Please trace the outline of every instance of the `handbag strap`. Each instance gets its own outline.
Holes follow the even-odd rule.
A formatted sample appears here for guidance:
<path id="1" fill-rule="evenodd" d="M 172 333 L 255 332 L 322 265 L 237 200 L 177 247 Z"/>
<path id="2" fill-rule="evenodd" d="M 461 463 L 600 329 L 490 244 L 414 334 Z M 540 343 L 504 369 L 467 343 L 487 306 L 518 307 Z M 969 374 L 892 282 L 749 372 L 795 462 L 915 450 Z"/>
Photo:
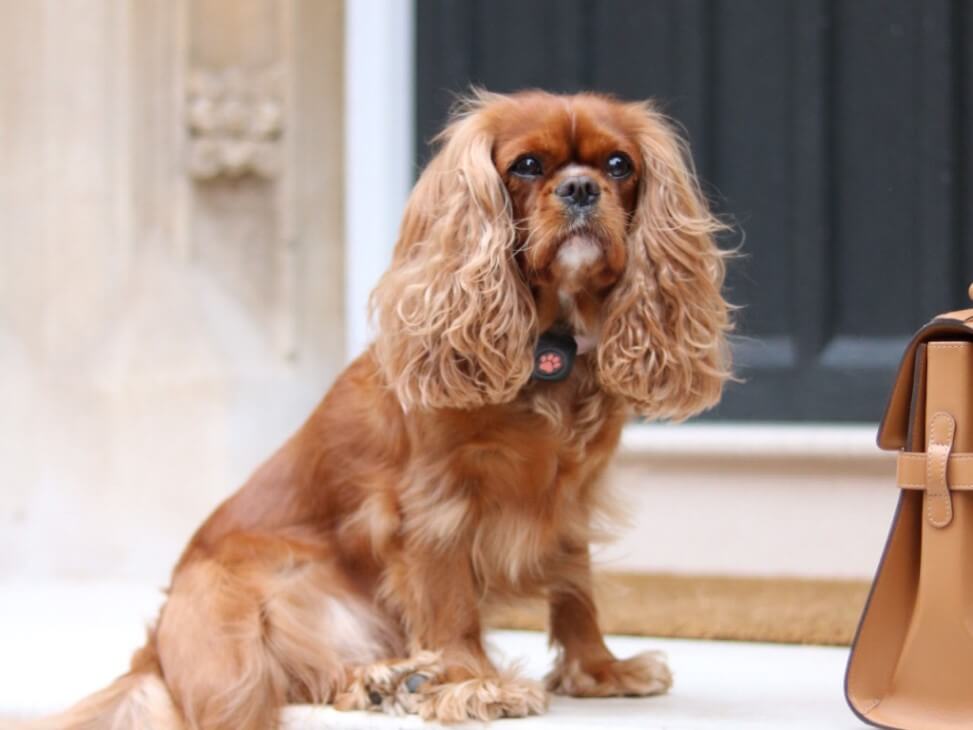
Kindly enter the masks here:
<path id="1" fill-rule="evenodd" d="M 927 486 L 928 459 L 926 453 L 900 451 L 898 455 L 897 468 L 897 486 L 902 489 L 925 490 Z M 946 482 L 950 490 L 957 491 L 973 491 L 973 453 L 952 453 L 946 461 Z"/>

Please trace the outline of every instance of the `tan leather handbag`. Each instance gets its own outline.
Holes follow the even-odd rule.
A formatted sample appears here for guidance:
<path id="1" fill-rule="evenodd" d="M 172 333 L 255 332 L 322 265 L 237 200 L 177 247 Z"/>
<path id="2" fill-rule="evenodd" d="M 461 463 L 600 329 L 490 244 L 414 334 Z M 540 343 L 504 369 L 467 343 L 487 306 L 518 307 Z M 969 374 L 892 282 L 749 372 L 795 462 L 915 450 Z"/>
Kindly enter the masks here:
<path id="1" fill-rule="evenodd" d="M 878 436 L 880 448 L 898 451 L 897 483 L 902 491 L 887 542 L 851 651 L 844 685 L 848 704 L 863 721 L 880 727 L 907 730 L 973 729 L 973 308 L 941 315 L 918 332 L 906 350 Z"/>

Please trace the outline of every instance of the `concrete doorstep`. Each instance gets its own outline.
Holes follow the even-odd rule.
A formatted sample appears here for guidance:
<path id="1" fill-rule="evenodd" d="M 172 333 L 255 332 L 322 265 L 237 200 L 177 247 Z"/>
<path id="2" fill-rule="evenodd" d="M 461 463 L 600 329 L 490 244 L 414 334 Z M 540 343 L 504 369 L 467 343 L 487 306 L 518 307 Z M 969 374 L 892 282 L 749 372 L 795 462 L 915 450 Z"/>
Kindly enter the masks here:
<path id="1" fill-rule="evenodd" d="M 513 730 L 627 728 L 646 730 L 694 730 L 708 728 L 791 728 L 839 730 L 865 727 L 847 710 L 841 690 L 847 650 L 838 648 L 623 637 L 609 637 L 610 648 L 622 658 L 651 648 L 666 652 L 676 681 L 670 694 L 656 698 L 580 699 L 554 697 L 547 715 L 495 723 Z M 111 681 L 126 668 L 130 654 L 144 638 L 144 628 L 161 602 L 161 594 L 152 588 L 128 585 L 0 584 L 0 718 L 31 717 L 61 709 Z M 296 706 L 284 710 L 286 730 L 430 728 L 417 717 L 394 717 L 373 713 L 340 713 L 328 707 Z M 488 636 L 494 656 L 501 662 L 518 661 L 527 677 L 541 678 L 553 659 L 542 634 L 533 632 L 496 631 Z"/>

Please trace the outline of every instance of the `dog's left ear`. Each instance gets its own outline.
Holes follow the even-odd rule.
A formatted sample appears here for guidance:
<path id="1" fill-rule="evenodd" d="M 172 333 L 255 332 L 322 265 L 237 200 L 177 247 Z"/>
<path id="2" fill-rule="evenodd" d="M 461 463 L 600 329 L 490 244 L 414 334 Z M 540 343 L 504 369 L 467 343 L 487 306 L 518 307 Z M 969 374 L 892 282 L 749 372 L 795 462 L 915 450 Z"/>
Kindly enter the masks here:
<path id="1" fill-rule="evenodd" d="M 722 295 L 726 254 L 715 245 L 714 235 L 726 228 L 710 211 L 702 195 L 686 147 L 665 118 L 648 105 L 637 104 L 627 109 L 634 116 L 641 158 L 640 193 L 627 241 L 628 261 L 622 278 L 608 297 L 597 356 L 599 380 L 606 389 L 628 400 L 639 414 L 649 418 L 682 420 L 716 404 L 731 367 L 726 335 L 730 327 L 729 308 Z"/>

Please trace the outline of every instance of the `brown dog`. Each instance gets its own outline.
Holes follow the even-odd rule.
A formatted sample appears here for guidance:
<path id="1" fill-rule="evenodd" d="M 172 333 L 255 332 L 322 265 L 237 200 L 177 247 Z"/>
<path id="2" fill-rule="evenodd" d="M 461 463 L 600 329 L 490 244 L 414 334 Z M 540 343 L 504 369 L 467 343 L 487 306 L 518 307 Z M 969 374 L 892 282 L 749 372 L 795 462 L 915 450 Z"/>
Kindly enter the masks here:
<path id="1" fill-rule="evenodd" d="M 629 414 L 680 420 L 717 402 L 727 371 L 728 308 L 720 295 L 725 262 L 712 237 L 722 226 L 707 209 L 678 137 L 649 103 L 625 103 L 593 94 L 565 96 L 528 92 L 509 96 L 479 93 L 454 117 L 409 200 L 393 262 L 372 296 L 378 334 L 375 344 L 348 367 L 303 427 L 198 529 L 175 569 L 167 602 L 146 646 L 135 654 L 129 675 L 45 725 L 49 727 L 260 730 L 276 726 L 279 707 L 288 702 L 333 702 L 337 707 L 411 712 L 442 721 L 518 716 L 544 710 L 545 689 L 494 667 L 483 648 L 479 615 L 485 602 L 541 594 L 549 598 L 551 639 L 560 651 L 547 688 L 576 696 L 648 695 L 667 691 L 671 674 L 653 653 L 619 661 L 607 650 L 599 630 L 590 589 L 589 546 L 611 505 L 600 480 Z M 580 345 L 573 370 L 557 382 L 533 377 L 537 337 L 546 331 Z M 553 373 L 567 364 L 555 353 L 541 362 L 540 373 Z"/>

